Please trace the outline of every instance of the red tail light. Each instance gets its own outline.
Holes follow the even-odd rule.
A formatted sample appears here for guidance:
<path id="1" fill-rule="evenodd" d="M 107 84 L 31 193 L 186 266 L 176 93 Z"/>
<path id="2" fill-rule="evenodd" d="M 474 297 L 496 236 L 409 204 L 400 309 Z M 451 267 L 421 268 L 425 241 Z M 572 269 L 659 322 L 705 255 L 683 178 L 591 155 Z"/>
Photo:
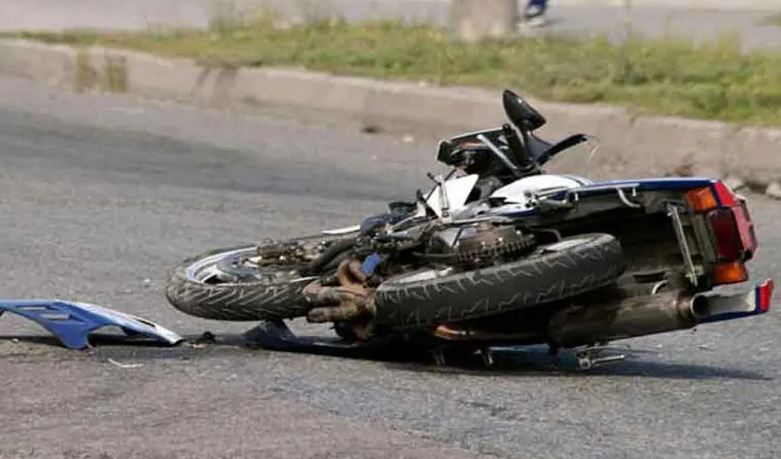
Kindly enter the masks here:
<path id="1" fill-rule="evenodd" d="M 716 181 L 711 186 L 688 191 L 686 197 L 693 212 L 700 214 L 704 214 L 711 231 L 716 257 L 715 263 L 712 268 L 711 276 L 714 284 L 721 284 L 741 282 L 748 278 L 744 262 L 752 258 L 757 248 L 757 241 L 745 201 L 737 197 L 729 187 L 721 181 Z"/>
<path id="2" fill-rule="evenodd" d="M 733 191 L 722 181 L 716 181 L 713 186 L 714 191 L 720 202 L 720 207 L 733 207 L 737 205 L 737 198 Z"/>
<path id="3" fill-rule="evenodd" d="M 714 236 L 717 255 L 720 260 L 729 261 L 742 259 L 744 251 L 744 246 L 739 233 L 736 220 L 736 216 L 732 209 L 718 209 L 710 212 L 707 216 L 708 221 L 711 227 Z"/>
<path id="4" fill-rule="evenodd" d="M 738 206 L 738 199 L 732 190 L 722 181 L 715 181 L 712 186 L 692 190 L 686 193 L 686 196 L 692 209 L 696 212 L 703 212 L 718 208 L 728 208 Z"/>

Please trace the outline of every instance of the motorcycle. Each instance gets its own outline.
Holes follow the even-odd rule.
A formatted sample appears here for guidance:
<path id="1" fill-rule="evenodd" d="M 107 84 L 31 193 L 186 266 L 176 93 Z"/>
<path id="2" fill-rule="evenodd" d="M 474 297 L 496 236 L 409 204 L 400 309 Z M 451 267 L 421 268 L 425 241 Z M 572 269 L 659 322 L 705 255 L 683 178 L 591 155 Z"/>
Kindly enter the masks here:
<path id="1" fill-rule="evenodd" d="M 165 293 L 171 304 L 185 313 L 204 318 L 234 321 L 263 321 L 268 346 L 282 348 L 307 347 L 285 327 L 283 320 L 303 317 L 314 323 L 332 323 L 342 346 L 358 348 L 387 337 L 430 348 L 487 349 L 491 347 L 544 344 L 554 353 L 561 349 L 602 345 L 611 341 L 690 328 L 696 325 L 764 314 L 769 310 L 774 286 L 771 279 L 739 292 L 717 287 L 748 281 L 747 263 L 755 255 L 758 245 L 746 201 L 722 181 L 704 178 L 663 178 L 593 182 L 580 176 L 547 174 L 541 168 L 555 156 L 589 139 L 578 133 L 552 145 L 534 134 L 547 120 L 521 97 L 509 90 L 503 93 L 503 104 L 509 123 L 497 128 L 460 135 L 440 142 L 437 159 L 453 169 L 447 176 L 430 176 L 436 185 L 427 193 L 418 192 L 415 201 L 391 203 L 386 213 L 368 218 L 356 227 L 325 231 L 317 236 L 220 249 L 186 260 L 171 272 Z"/>

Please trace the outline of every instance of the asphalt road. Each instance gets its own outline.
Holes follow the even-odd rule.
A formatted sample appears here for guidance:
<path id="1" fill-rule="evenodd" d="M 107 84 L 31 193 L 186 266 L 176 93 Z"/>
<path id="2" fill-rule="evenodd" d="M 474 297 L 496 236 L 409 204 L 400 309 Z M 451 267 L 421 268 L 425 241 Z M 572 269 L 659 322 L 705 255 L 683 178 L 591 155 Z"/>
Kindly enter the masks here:
<path id="1" fill-rule="evenodd" d="M 432 145 L 417 145 L 336 126 L 325 127 L 286 116 L 234 114 L 111 96 L 59 94 L 23 81 L 0 79 L 0 297 L 59 297 L 93 302 L 148 317 L 190 337 L 210 329 L 224 343 L 203 349 L 101 346 L 91 353 L 68 351 L 52 344 L 34 324 L 5 315 L 0 322 L 0 457 L 137 458 L 164 457 L 473 457 L 777 457 L 781 452 L 781 351 L 778 338 L 779 314 L 628 342 L 636 349 L 647 350 L 624 363 L 587 374 L 529 366 L 513 360 L 488 371 L 479 367 L 437 368 L 429 364 L 352 360 L 251 350 L 228 342 L 252 324 L 229 324 L 192 319 L 168 307 L 162 293 L 165 271 L 181 259 L 205 249 L 273 237 L 308 234 L 314 229 L 346 225 L 425 184 L 424 172 L 434 168 Z M 752 264 L 754 275 L 780 276 L 779 203 L 753 195 L 752 207 L 762 244 L 760 258 Z M 142 365 L 128 370 L 109 363 L 107 359 Z"/>

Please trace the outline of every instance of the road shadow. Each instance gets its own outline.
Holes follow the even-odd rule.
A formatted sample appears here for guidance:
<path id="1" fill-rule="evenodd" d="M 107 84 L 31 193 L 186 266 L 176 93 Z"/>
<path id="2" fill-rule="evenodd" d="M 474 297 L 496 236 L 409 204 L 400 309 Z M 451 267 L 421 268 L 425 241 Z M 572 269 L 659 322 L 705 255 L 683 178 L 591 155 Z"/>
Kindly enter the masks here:
<path id="1" fill-rule="evenodd" d="M 581 371 L 568 359 L 535 352 L 512 355 L 496 356 L 492 365 L 488 366 L 480 356 L 467 356 L 460 360 L 454 360 L 443 366 L 433 364 L 433 362 L 386 362 L 391 367 L 408 371 L 493 377 L 499 376 L 514 377 L 558 376 L 563 377 L 632 377 L 666 379 L 695 380 L 731 379 L 735 380 L 772 381 L 776 379 L 757 371 L 707 365 L 658 361 L 643 357 L 644 352 L 629 352 L 625 360 Z"/>
<path id="2" fill-rule="evenodd" d="M 626 348 L 605 348 L 613 355 L 621 354 L 627 356 L 624 360 L 584 371 L 578 369 L 577 350 L 565 351 L 556 356 L 550 354 L 547 346 L 541 345 L 502 349 L 492 353 L 490 360 L 482 353 L 455 347 L 441 356 L 439 365 L 430 349 L 412 345 L 407 341 L 395 339 L 381 340 L 372 346 L 353 348 L 321 346 L 289 346 L 273 340 L 262 342 L 273 346 L 264 346 L 254 340 L 251 331 L 241 337 L 249 340 L 243 345 L 256 349 L 323 355 L 346 358 L 384 362 L 390 367 L 415 371 L 496 376 L 532 377 L 536 375 L 552 375 L 588 377 L 615 376 L 694 380 L 727 379 L 770 381 L 775 379 L 755 371 L 695 364 L 669 363 L 650 359 L 656 352 Z"/>
<path id="3" fill-rule="evenodd" d="M 495 352 L 490 366 L 479 353 L 455 353 L 448 355 L 444 365 L 436 363 L 429 350 L 390 340 L 363 347 L 333 347 L 325 346 L 277 348 L 264 347 L 244 335 L 228 334 L 216 336 L 208 333 L 186 336 L 184 342 L 176 346 L 164 346 L 152 340 L 130 340 L 123 335 L 97 333 L 90 335 L 91 349 L 70 351 L 105 358 L 131 358 L 137 361 L 174 359 L 179 360 L 206 359 L 242 355 L 251 357 L 253 353 L 264 352 L 294 353 L 380 362 L 392 369 L 416 372 L 493 377 L 537 377 L 541 376 L 580 377 L 631 377 L 694 380 L 726 379 L 760 381 L 771 381 L 776 379 L 755 371 L 696 364 L 667 362 L 648 359 L 652 352 L 624 348 L 625 360 L 585 371 L 577 369 L 573 352 L 569 351 L 558 356 L 550 356 L 545 346 L 533 346 L 520 350 Z M 42 345 L 68 351 L 54 336 L 0 336 L 0 341 L 11 341 Z"/>

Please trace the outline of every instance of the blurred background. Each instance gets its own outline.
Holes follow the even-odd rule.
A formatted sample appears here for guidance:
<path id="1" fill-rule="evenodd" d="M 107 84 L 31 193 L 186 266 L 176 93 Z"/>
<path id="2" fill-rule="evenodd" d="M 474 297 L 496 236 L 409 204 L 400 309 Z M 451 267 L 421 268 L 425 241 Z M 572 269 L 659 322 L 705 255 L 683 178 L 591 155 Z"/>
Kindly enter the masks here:
<path id="1" fill-rule="evenodd" d="M 273 9 L 290 22 L 313 21 L 325 18 L 342 18 L 352 21 L 375 20 L 399 20 L 409 23 L 447 26 L 451 18 L 451 6 L 461 3 L 483 5 L 515 2 L 452 0 L 137 0 L 75 0 L 66 2 L 55 0 L 3 0 L 3 13 L 0 17 L 0 28 L 6 30 L 51 30 L 72 28 L 129 29 L 141 30 L 159 26 L 182 28 L 191 27 L 206 27 L 217 19 L 228 17 L 246 17 L 264 9 Z M 781 44 L 781 2 L 774 0 L 548 0 L 547 27 L 551 33 L 594 34 L 621 35 L 625 30 L 627 20 L 632 25 L 633 31 L 650 36 L 662 36 L 670 33 L 687 35 L 701 40 L 716 38 L 719 34 L 732 33 L 737 35 L 745 49 L 776 47 Z M 492 6 L 475 9 L 475 14 L 490 20 Z M 529 2 L 525 0 L 517 0 L 521 14 Z"/>
<path id="2" fill-rule="evenodd" d="M 334 73 L 424 81 L 442 85 L 463 85 L 496 88 L 509 85 L 541 99 L 568 102 L 602 102 L 632 106 L 645 112 L 757 124 L 781 123 L 781 57 L 781 2 L 774 0 L 276 0 L 3 0 L 0 32 L 80 45 L 101 44 L 196 59 L 211 66 L 256 67 L 272 65 L 291 66 Z M 66 32 L 55 38 L 52 32 Z"/>

